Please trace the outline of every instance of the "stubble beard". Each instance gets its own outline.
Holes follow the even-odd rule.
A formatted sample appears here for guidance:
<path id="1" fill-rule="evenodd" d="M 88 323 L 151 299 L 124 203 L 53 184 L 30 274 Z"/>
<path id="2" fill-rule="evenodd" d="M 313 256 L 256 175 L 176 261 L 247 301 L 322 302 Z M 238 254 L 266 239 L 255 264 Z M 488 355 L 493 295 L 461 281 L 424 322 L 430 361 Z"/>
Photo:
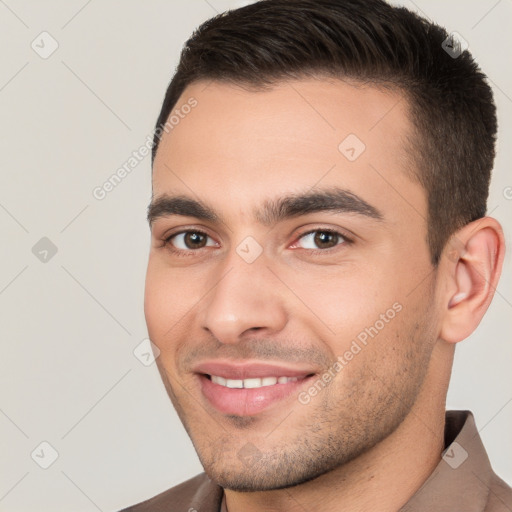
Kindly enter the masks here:
<path id="1" fill-rule="evenodd" d="M 334 470 L 357 458 L 394 432 L 408 415 L 416 400 L 427 372 L 433 341 L 425 339 L 426 327 L 417 325 L 403 338 L 407 340 L 407 348 L 401 352 L 399 362 L 394 365 L 392 371 L 382 372 L 382 354 L 368 352 L 366 359 L 350 372 L 350 382 L 343 381 L 342 392 L 333 382 L 307 405 L 296 404 L 292 407 L 304 415 L 304 408 L 310 407 L 311 412 L 299 425 L 295 424 L 293 411 L 272 434 L 272 425 L 262 426 L 259 417 L 224 417 L 225 428 L 208 418 L 204 421 L 205 411 L 178 389 L 174 390 L 166 374 L 159 368 L 171 400 L 194 446 L 207 475 L 221 487 L 242 492 L 268 491 L 291 487 L 310 481 Z M 252 452 L 252 456 L 244 457 L 246 451 Z M 339 378 L 344 378 L 344 368 Z"/>

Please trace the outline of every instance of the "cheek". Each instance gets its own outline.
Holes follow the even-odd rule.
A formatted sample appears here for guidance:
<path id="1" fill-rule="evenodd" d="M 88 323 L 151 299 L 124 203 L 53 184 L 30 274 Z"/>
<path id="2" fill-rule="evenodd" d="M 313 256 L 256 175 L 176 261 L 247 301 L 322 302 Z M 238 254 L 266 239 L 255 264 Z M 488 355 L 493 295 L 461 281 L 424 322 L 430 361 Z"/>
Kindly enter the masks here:
<path id="1" fill-rule="evenodd" d="M 158 279 L 160 273 L 156 271 L 155 266 L 150 260 L 146 274 L 144 298 L 144 311 L 146 322 L 151 339 L 154 343 L 158 344 L 160 340 L 163 324 L 168 320 L 168 313 L 165 307 L 169 292 L 165 279 Z"/>
<path id="2" fill-rule="evenodd" d="M 317 325 L 323 324 L 328 327 L 326 334 L 327 338 L 334 340 L 332 349 L 343 350 L 344 345 L 366 329 L 372 327 L 377 321 L 377 327 L 382 329 L 382 322 L 388 323 L 395 317 L 397 305 L 393 310 L 393 305 L 400 301 L 401 294 L 397 282 L 388 282 L 385 271 L 371 272 L 356 265 L 350 265 L 350 267 L 335 269 L 329 269 L 325 267 L 317 272 L 305 272 L 294 279 L 294 291 L 302 300 L 309 310 L 308 314 Z M 381 314 L 386 317 L 381 320 Z"/>
<path id="3" fill-rule="evenodd" d="M 165 373 L 164 382 L 171 399 L 175 404 L 174 394 L 168 382 L 173 381 L 176 373 L 173 369 L 175 362 L 176 341 L 179 337 L 178 333 L 182 326 L 180 319 L 185 314 L 179 306 L 183 294 L 178 292 L 169 272 L 158 268 L 158 263 L 150 260 L 146 276 L 144 300 L 144 311 L 149 337 L 160 351 L 158 359 L 159 371 Z"/>
<path id="4" fill-rule="evenodd" d="M 179 328 L 179 319 L 186 314 L 186 301 L 184 295 L 186 291 L 177 280 L 173 278 L 173 272 L 164 266 L 157 256 L 150 256 L 145 282 L 144 303 L 144 312 L 149 334 L 153 342 L 161 349 L 166 340 L 172 339 L 175 330 Z"/>
<path id="5" fill-rule="evenodd" d="M 144 312 L 150 340 L 158 347 L 165 358 L 170 357 L 188 340 L 194 328 L 194 316 L 197 312 L 197 307 L 205 292 L 205 276 L 199 276 L 193 270 L 185 268 L 180 269 L 172 268 L 165 264 L 165 259 L 158 254 L 150 256 L 146 276 L 144 298 Z"/>

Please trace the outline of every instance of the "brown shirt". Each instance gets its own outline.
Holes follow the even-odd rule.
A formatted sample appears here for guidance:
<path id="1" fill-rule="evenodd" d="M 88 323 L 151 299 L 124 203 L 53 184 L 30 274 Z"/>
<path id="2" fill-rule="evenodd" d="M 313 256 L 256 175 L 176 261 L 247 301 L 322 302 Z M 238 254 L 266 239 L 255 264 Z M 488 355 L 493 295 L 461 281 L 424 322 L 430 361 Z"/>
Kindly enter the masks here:
<path id="1" fill-rule="evenodd" d="M 473 414 L 469 411 L 447 411 L 445 430 L 445 450 L 441 461 L 423 485 L 398 512 L 512 512 L 512 489 L 494 473 L 475 425 Z M 225 512 L 222 488 L 210 480 L 204 472 L 197 476 L 146 501 L 125 509 L 122 512 Z"/>

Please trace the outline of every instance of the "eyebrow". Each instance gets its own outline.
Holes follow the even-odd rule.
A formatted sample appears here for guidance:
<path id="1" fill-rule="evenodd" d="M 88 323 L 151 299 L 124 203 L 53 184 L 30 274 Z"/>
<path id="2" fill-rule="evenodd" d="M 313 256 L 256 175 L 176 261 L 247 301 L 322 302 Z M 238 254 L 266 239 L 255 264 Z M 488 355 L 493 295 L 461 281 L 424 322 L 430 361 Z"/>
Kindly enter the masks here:
<path id="1" fill-rule="evenodd" d="M 288 195 L 284 197 L 264 201 L 261 207 L 254 210 L 253 215 L 258 222 L 266 226 L 270 226 L 286 219 L 308 214 L 322 212 L 345 213 L 356 214 L 379 221 L 383 221 L 383 215 L 378 209 L 348 190 L 333 187 L 325 190 Z M 182 195 L 169 195 L 165 193 L 153 199 L 148 207 L 147 218 L 150 228 L 157 218 L 177 215 L 191 217 L 215 223 L 222 222 L 221 217 L 213 208 L 199 200 Z"/>

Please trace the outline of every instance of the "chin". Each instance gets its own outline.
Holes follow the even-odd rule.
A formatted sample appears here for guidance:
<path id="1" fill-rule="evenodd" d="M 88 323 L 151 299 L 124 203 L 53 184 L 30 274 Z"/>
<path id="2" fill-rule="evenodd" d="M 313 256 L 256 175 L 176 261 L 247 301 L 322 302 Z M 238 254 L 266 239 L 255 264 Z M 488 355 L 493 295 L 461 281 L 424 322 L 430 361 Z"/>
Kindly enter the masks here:
<path id="1" fill-rule="evenodd" d="M 237 468 L 233 468 L 233 465 L 226 462 L 224 466 L 220 467 L 221 462 L 217 460 L 211 465 L 203 464 L 206 473 L 210 479 L 225 489 L 240 492 L 254 492 L 269 491 L 289 488 L 300 485 L 313 480 L 335 469 L 338 465 L 332 460 L 317 461 L 314 465 L 311 460 L 307 464 L 304 460 L 299 465 L 291 464 L 287 457 L 280 453 L 279 460 L 275 460 L 273 464 L 267 460 L 261 459 L 250 466 L 242 464 Z M 228 463 L 230 468 L 226 470 Z"/>

